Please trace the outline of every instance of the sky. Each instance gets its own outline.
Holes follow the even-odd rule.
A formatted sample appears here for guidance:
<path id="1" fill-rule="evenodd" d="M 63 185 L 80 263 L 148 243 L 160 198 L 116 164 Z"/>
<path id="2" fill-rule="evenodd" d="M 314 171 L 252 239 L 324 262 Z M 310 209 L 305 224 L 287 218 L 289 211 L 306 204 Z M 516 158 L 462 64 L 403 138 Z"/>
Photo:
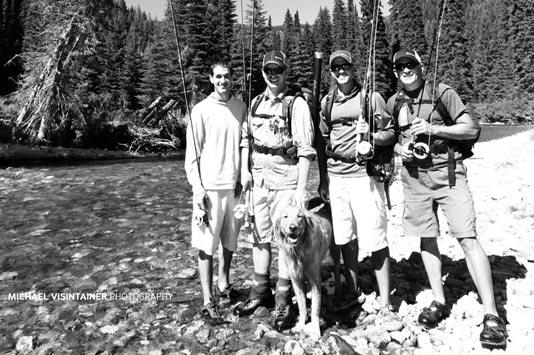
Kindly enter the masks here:
<path id="1" fill-rule="evenodd" d="M 298 11 L 301 24 L 308 23 L 312 25 L 317 16 L 320 7 L 328 7 L 331 12 L 333 6 L 334 0 L 263 0 L 264 9 L 271 17 L 272 21 L 272 25 L 277 26 L 283 24 L 286 11 L 289 9 L 292 16 Z M 139 7 L 144 11 L 159 19 L 163 19 L 163 14 L 168 0 L 125 0 L 127 6 Z M 241 22 L 241 2 L 246 12 L 246 10 L 251 2 L 250 0 L 236 0 L 235 2 L 237 7 L 238 21 Z M 384 13 L 389 8 L 388 1 L 382 0 Z M 354 2 L 359 3 L 359 1 Z"/>

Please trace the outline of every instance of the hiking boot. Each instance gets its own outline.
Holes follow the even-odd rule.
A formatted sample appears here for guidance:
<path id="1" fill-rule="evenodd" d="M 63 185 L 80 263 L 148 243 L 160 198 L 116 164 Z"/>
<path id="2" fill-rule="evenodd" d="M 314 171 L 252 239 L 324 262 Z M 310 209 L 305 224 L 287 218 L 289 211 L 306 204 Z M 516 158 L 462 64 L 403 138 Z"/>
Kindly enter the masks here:
<path id="1" fill-rule="evenodd" d="M 220 319 L 221 317 L 219 312 L 218 305 L 212 301 L 208 304 L 203 307 L 200 312 L 204 317 L 211 319 Z"/>
<path id="2" fill-rule="evenodd" d="M 243 303 L 235 307 L 233 313 L 237 316 L 241 317 L 249 315 L 255 312 L 256 309 L 262 306 L 268 308 L 274 307 L 274 298 L 272 294 L 265 294 L 253 299 L 249 298 Z"/>
<path id="3" fill-rule="evenodd" d="M 490 314 L 485 314 L 483 321 L 483 329 L 480 335 L 480 340 L 482 347 L 490 350 L 495 349 L 506 349 L 507 339 L 508 333 L 507 335 L 506 327 L 503 320 L 498 316 Z"/>
<path id="4" fill-rule="evenodd" d="M 449 309 L 446 305 L 436 301 L 433 301 L 429 307 L 425 307 L 421 313 L 418 318 L 418 322 L 425 327 L 430 329 L 435 327 L 443 320 L 448 317 L 449 313 Z"/>
<path id="5" fill-rule="evenodd" d="M 293 305 L 287 305 L 281 304 L 276 306 L 276 310 L 275 317 L 273 321 L 273 328 L 279 332 L 284 330 L 293 328 L 296 322 L 296 317 Z"/>

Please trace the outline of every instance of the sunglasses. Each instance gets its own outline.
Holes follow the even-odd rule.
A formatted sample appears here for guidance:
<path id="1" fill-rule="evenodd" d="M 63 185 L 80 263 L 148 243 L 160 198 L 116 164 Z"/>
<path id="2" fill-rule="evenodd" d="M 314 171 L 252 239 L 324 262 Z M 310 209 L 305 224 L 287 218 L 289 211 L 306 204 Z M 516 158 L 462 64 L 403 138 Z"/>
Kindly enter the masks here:
<path id="1" fill-rule="evenodd" d="M 411 70 L 412 69 L 413 69 L 419 65 L 418 63 L 411 61 L 410 62 L 404 63 L 395 64 L 395 70 L 400 71 L 404 70 L 406 68 Z"/>
<path id="2" fill-rule="evenodd" d="M 343 63 L 345 64 L 336 65 L 332 65 L 331 67 L 331 71 L 333 72 L 337 72 L 341 70 L 342 68 L 344 71 L 348 71 L 351 67 L 352 69 L 352 64 L 348 63 Z"/>
<path id="3" fill-rule="evenodd" d="M 279 75 L 284 73 L 285 72 L 285 68 L 283 67 L 276 67 L 272 68 L 264 68 L 263 70 L 265 74 L 270 75 Z"/>

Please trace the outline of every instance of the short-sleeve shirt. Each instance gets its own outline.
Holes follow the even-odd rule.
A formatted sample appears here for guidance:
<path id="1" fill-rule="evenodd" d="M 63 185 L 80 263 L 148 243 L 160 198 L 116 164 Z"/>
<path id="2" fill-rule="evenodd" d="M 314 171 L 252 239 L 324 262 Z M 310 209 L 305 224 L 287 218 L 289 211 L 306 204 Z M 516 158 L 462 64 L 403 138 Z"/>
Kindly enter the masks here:
<path id="1" fill-rule="evenodd" d="M 324 113 L 326 108 L 327 95 L 321 102 L 321 121 L 320 128 L 324 138 L 328 142 L 330 150 L 334 153 L 349 158 L 355 158 L 357 153 L 356 125 L 361 112 L 361 96 L 359 90 L 356 88 L 351 94 L 345 96 L 342 92 L 338 90 L 335 96 L 330 116 L 331 129 Z M 385 101 L 380 94 L 376 93 L 371 95 L 371 99 L 373 114 L 376 130 L 382 130 L 384 134 L 383 137 L 389 136 L 393 139 L 394 133 L 391 125 L 391 131 L 385 132 L 390 125 L 391 117 L 386 107 Z M 328 173 L 332 175 L 343 176 L 348 174 L 352 175 L 367 175 L 365 166 L 361 166 L 356 163 L 349 163 L 329 158 L 327 162 Z M 343 123 L 333 123 L 342 119 Z M 367 140 L 367 137 L 362 137 L 363 140 Z"/>
<path id="2" fill-rule="evenodd" d="M 412 136 L 409 128 L 416 117 L 424 119 L 430 122 L 434 125 L 445 125 L 444 119 L 435 108 L 438 97 L 447 110 L 454 124 L 459 117 L 468 111 L 466 107 L 459 96 L 450 86 L 440 83 L 437 89 L 432 88 L 430 84 L 425 83 L 426 86 L 424 90 L 420 89 L 416 92 L 409 92 L 401 90 L 388 99 L 387 106 L 389 111 L 393 116 L 395 113 L 395 105 L 398 97 L 402 104 L 398 110 L 398 117 L 394 117 L 399 128 L 398 137 L 398 142 L 402 145 L 404 145 L 412 140 Z M 417 159 L 404 163 L 408 166 L 416 167 L 421 170 L 425 170 L 445 166 L 448 161 L 448 152 L 442 152 L 438 153 L 432 152 L 427 159 L 422 160 Z M 415 142 L 422 142 L 427 143 L 430 147 L 436 140 L 444 138 L 436 136 L 422 135 L 418 135 Z M 460 152 L 455 152 L 455 160 L 459 160 L 462 158 Z"/>
<path id="3" fill-rule="evenodd" d="M 288 95 L 287 90 L 274 97 L 270 96 L 267 91 L 257 97 L 252 101 L 260 100 L 253 115 L 249 115 L 248 124 L 243 126 L 243 138 L 241 142 L 241 147 L 250 148 L 249 136 L 254 144 L 261 146 L 275 149 L 295 146 L 298 152 L 298 156 L 312 159 L 316 153 L 313 147 L 314 131 L 310 110 L 305 100 L 301 97 L 297 97 L 293 100 L 291 116 L 291 133 L 284 112 L 284 101 Z M 261 153 L 253 150 L 251 170 L 255 184 L 271 189 L 295 189 L 298 181 L 298 160 L 284 155 L 274 155 Z"/>

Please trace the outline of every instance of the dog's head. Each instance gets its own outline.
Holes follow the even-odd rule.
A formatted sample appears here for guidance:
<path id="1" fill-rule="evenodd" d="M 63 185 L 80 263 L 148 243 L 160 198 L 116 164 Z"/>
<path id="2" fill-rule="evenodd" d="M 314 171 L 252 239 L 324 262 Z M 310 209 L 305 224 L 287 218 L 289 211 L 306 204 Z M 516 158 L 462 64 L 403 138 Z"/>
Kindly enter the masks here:
<path id="1" fill-rule="evenodd" d="M 276 237 L 279 238 L 280 242 L 289 244 L 291 246 L 296 246 L 304 235 L 307 228 L 308 220 L 306 211 L 296 206 L 290 205 L 285 208 L 279 215 L 274 225 L 274 232 Z"/>

